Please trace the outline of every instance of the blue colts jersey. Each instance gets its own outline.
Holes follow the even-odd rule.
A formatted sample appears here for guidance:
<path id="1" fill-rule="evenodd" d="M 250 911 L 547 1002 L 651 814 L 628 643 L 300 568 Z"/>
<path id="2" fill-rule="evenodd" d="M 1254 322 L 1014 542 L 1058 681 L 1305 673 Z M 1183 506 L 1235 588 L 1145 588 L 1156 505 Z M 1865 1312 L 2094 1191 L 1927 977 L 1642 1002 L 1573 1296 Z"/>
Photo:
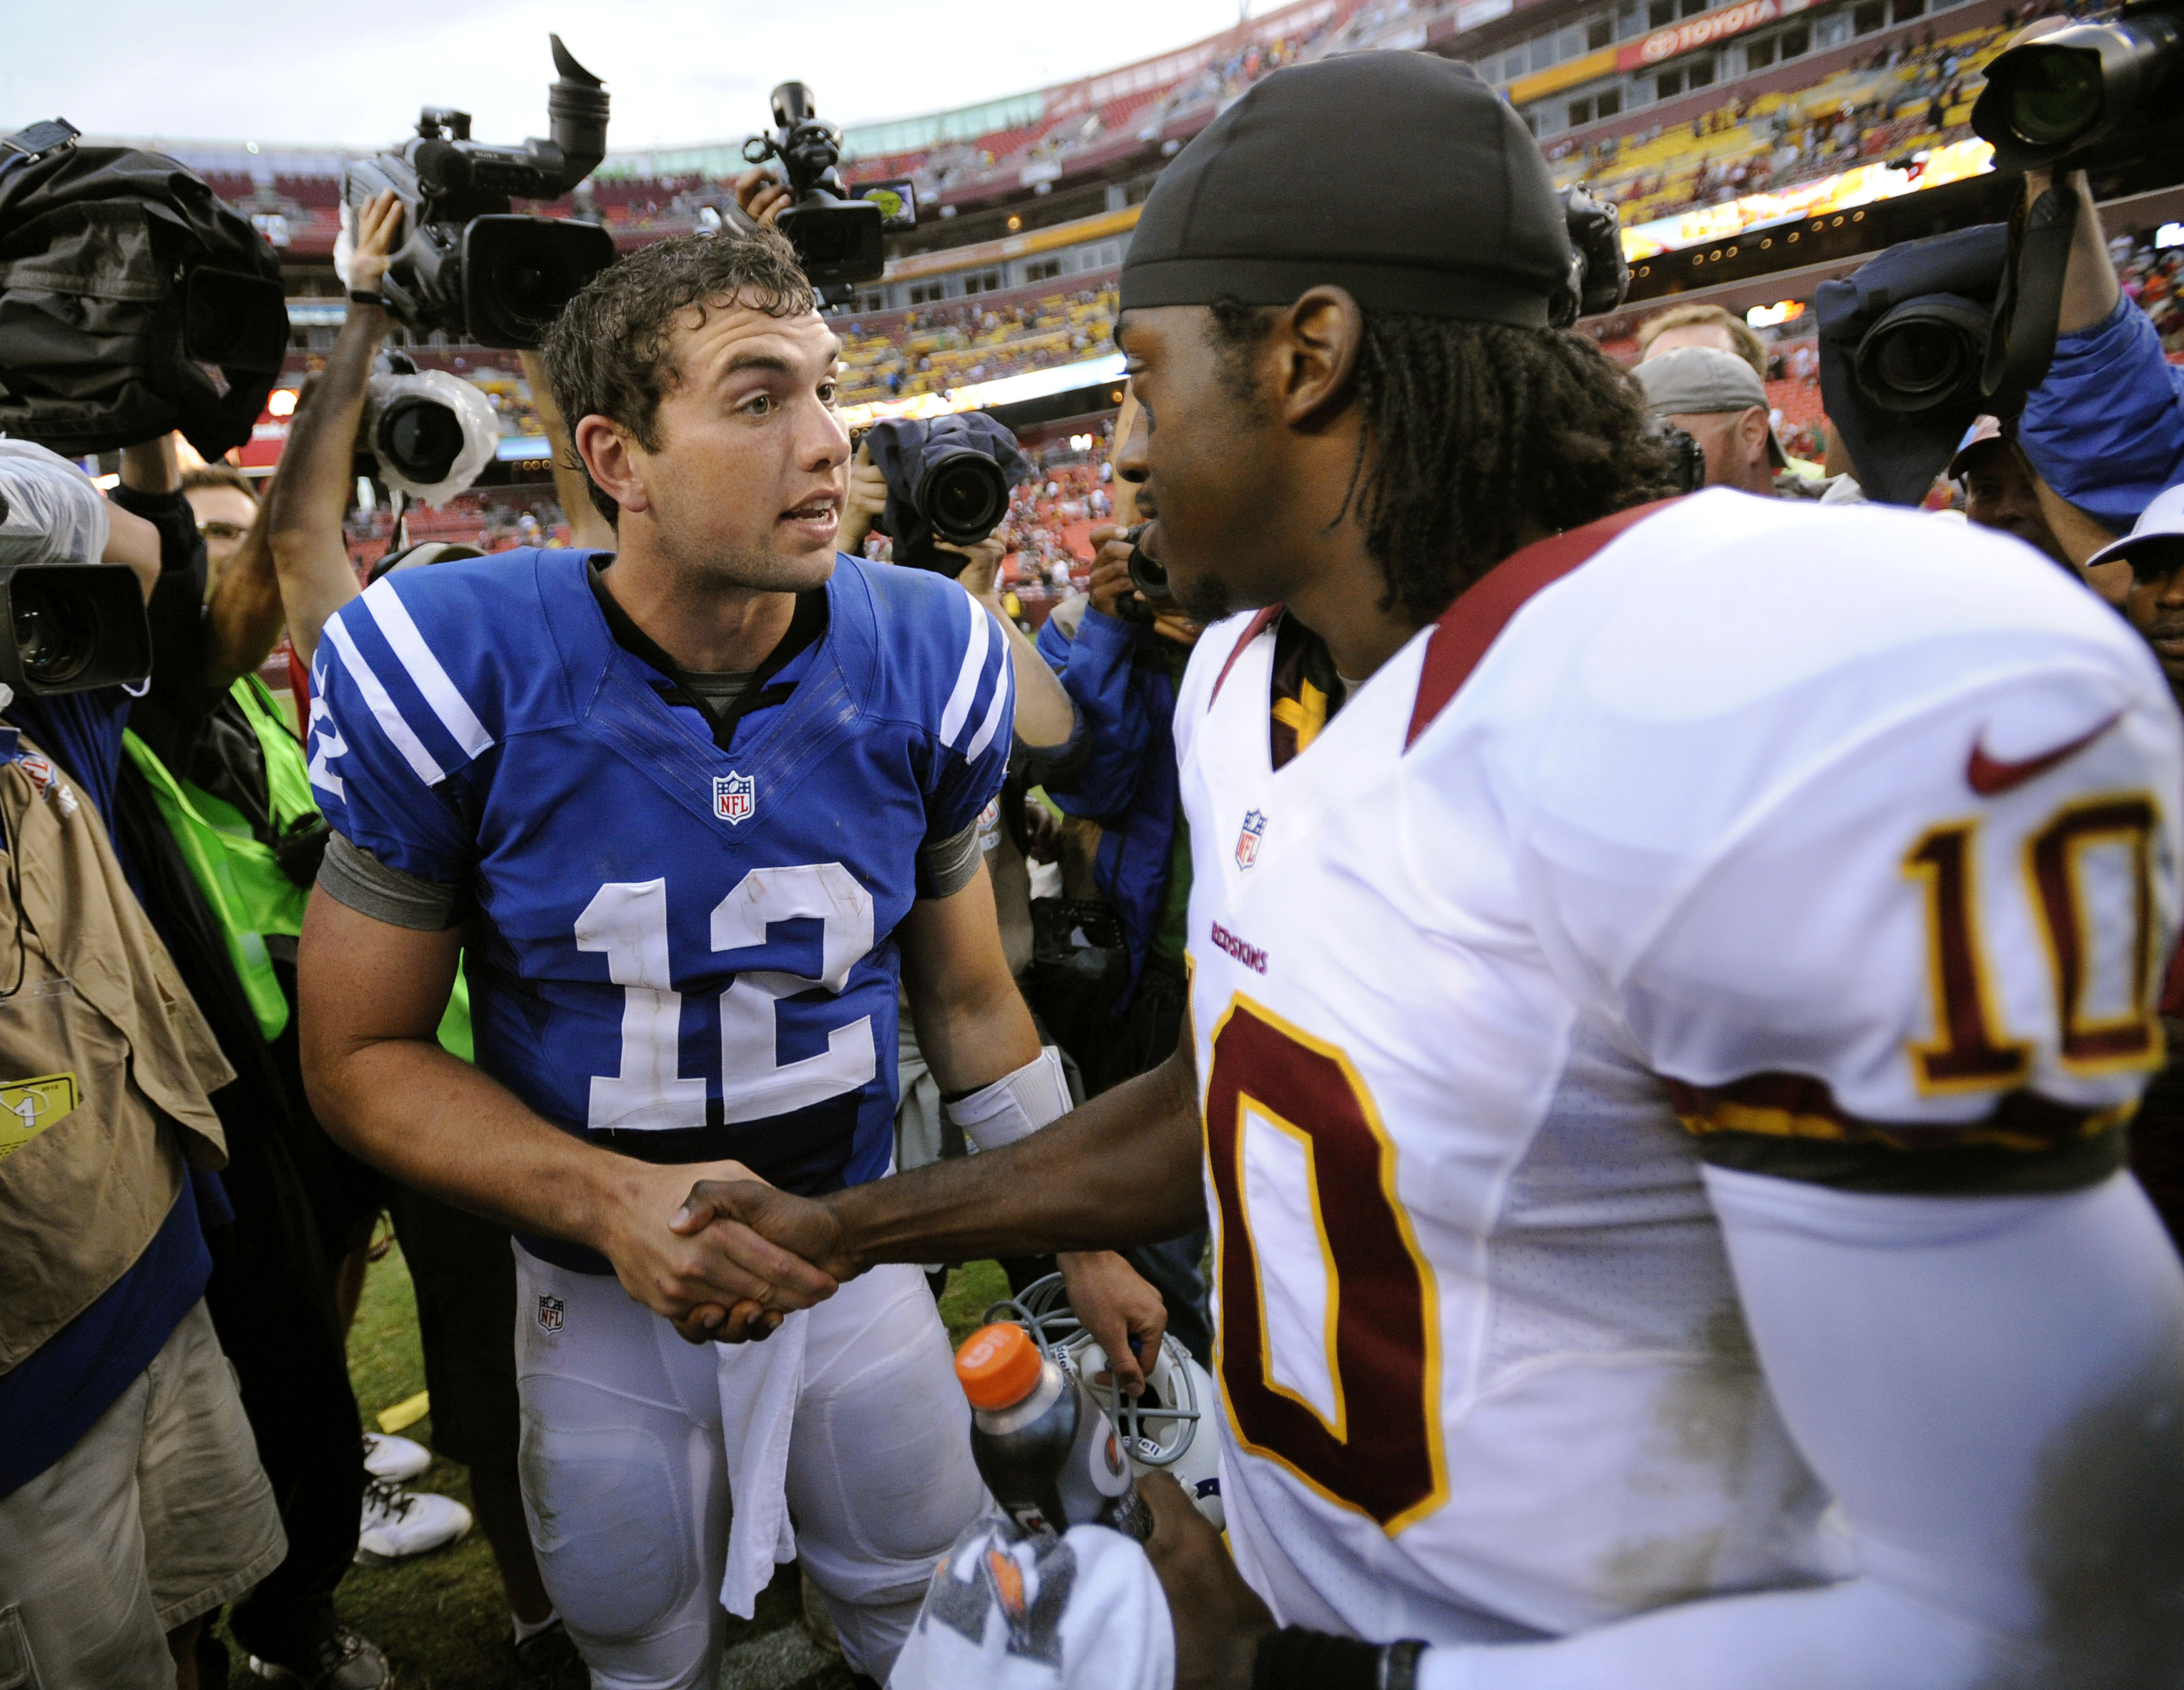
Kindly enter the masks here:
<path id="1" fill-rule="evenodd" d="M 332 827 L 392 868 L 467 890 L 474 912 L 465 942 L 478 1065 L 550 1122 L 655 1163 L 735 1157 L 783 1187 L 809 1195 L 881 1176 L 890 1163 L 900 957 L 891 934 L 917 895 L 920 846 L 969 827 L 1002 784 L 1011 735 L 1011 678 L 1006 639 L 961 587 L 936 575 L 839 557 L 826 588 L 826 630 L 771 679 L 788 698 L 744 717 L 725 752 L 699 711 L 666 698 L 670 679 L 616 641 L 577 550 L 524 549 L 389 575 L 330 620 L 316 655 L 309 739 L 311 780 Z"/>

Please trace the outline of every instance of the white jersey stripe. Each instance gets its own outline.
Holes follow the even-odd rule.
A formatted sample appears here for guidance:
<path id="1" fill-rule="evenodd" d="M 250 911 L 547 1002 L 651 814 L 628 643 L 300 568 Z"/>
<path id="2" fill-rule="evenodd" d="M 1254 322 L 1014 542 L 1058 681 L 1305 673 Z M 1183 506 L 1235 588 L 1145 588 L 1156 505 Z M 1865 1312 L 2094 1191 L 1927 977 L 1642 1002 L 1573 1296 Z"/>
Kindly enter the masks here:
<path id="1" fill-rule="evenodd" d="M 462 697 L 428 646 L 388 581 L 384 578 L 365 591 L 362 600 L 414 683 L 445 728 L 471 757 L 476 758 L 493 745 L 493 739 Z"/>
<path id="2" fill-rule="evenodd" d="M 379 725 L 422 781 L 432 786 L 445 777 L 443 770 L 404 720 L 382 683 L 361 655 L 338 615 L 326 623 L 323 635 L 332 641 L 345 668 L 355 680 Z"/>
<path id="3" fill-rule="evenodd" d="M 1012 689 L 1012 661 L 1005 636 L 992 700 L 980 727 L 963 753 L 967 761 L 975 761 L 991 743 L 1006 713 Z"/>
<path id="4" fill-rule="evenodd" d="M 971 622 L 969 639 L 956 684 L 945 707 L 939 731 L 942 745 L 952 747 L 968 718 L 980 678 L 989 637 L 988 613 L 966 592 L 963 601 Z"/>

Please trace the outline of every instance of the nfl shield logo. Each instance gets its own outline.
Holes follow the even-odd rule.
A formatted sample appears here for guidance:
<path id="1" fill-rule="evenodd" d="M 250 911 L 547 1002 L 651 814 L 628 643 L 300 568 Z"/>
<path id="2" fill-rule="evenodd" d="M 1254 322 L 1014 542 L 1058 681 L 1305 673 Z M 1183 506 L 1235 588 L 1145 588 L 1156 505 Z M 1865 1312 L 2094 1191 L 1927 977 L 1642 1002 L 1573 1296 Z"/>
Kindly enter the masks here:
<path id="1" fill-rule="evenodd" d="M 1240 869 L 1248 869 L 1254 865 L 1267 825 L 1267 819 L 1262 812 L 1253 808 L 1245 816 L 1235 851 L 1235 860 Z"/>
<path id="2" fill-rule="evenodd" d="M 549 1295 L 542 1294 L 538 1297 L 537 1320 L 541 1330 L 550 1334 L 560 1331 L 563 1327 L 566 1306 L 564 1301 Z"/>
<path id="3" fill-rule="evenodd" d="M 731 772 L 728 775 L 713 778 L 713 796 L 716 817 L 732 824 L 738 824 L 754 813 L 755 806 L 755 778 Z"/>

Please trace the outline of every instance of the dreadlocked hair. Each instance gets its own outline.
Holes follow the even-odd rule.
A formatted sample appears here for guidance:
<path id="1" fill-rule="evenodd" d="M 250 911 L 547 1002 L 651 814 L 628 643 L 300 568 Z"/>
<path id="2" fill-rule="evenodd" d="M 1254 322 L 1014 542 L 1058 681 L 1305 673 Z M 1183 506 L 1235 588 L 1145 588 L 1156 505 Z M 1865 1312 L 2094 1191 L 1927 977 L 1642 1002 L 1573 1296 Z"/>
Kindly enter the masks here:
<path id="1" fill-rule="evenodd" d="M 1572 332 L 1398 313 L 1368 312 L 1354 380 L 1362 423 L 1357 462 L 1339 521 L 1353 511 L 1389 587 L 1381 605 L 1421 624 L 1438 616 L 1460 591 L 1514 549 L 1527 522 L 1556 533 L 1676 492 L 1669 454 L 1648 431 L 1646 410 L 1627 374 L 1587 338 Z M 1244 355 L 1271 331 L 1274 313 L 1223 299 L 1212 307 L 1215 337 L 1240 383 L 1249 362 Z"/>

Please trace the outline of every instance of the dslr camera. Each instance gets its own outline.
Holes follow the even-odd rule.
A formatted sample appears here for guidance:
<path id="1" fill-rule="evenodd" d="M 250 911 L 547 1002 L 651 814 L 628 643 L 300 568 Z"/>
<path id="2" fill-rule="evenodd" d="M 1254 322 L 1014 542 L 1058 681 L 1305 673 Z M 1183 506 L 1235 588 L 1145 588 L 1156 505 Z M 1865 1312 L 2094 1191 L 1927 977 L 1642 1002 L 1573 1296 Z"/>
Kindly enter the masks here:
<path id="1" fill-rule="evenodd" d="M 510 196 L 550 201 L 569 192 L 604 158 L 610 99 L 599 78 L 582 68 L 554 35 L 549 38 L 558 75 L 548 98 L 551 139 L 528 138 L 521 146 L 495 146 L 471 139 L 469 113 L 428 106 L 421 113 L 415 136 L 391 150 L 349 165 L 343 180 L 344 208 L 349 214 L 382 192 L 393 190 L 404 208 L 407 236 L 389 262 L 382 291 L 395 316 L 416 332 L 444 332 L 457 338 L 495 348 L 532 348 L 574 295 L 616 256 L 611 234 L 599 225 L 510 213 Z"/>
<path id="2" fill-rule="evenodd" d="M 966 547 L 983 540 L 1006 518 L 1011 488 L 1033 471 L 1009 429 L 982 412 L 944 416 L 929 422 L 902 418 L 883 420 L 869 429 L 863 443 L 888 484 L 888 499 L 880 527 L 895 540 L 894 561 L 953 576 L 965 566 L 963 558 L 936 550 L 936 541 Z"/>
<path id="3" fill-rule="evenodd" d="M 2178 0 L 2130 0 L 2111 22 L 2073 25 L 2004 51 L 1986 66 L 1985 86 L 1970 117 L 1975 131 L 1993 146 L 2001 168 L 2020 170 L 2085 163 L 2084 154 L 2111 137 L 2127 139 L 2147 129 L 2175 126 L 2184 106 L 2184 4 Z"/>
<path id="4" fill-rule="evenodd" d="M 915 190 L 907 180 L 874 185 L 853 197 L 838 170 L 842 137 L 838 126 L 816 116 L 811 90 L 800 81 L 789 81 L 775 87 L 770 98 L 775 128 L 772 134 L 749 137 L 742 154 L 750 165 L 779 159 L 794 198 L 775 220 L 779 231 L 791 243 L 808 280 L 830 304 L 846 298 L 851 285 L 879 278 L 884 269 L 883 235 L 916 226 Z"/>

